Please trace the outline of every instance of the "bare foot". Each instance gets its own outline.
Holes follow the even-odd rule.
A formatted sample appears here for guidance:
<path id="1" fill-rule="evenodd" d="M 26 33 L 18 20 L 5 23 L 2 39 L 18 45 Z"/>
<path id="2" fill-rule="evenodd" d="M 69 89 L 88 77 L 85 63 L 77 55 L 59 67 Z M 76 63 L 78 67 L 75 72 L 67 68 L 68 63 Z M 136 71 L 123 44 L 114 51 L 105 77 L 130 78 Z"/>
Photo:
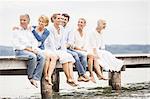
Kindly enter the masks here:
<path id="1" fill-rule="evenodd" d="M 67 82 L 70 86 L 75 87 L 79 85 L 77 84 L 73 81 L 69 80 L 71 81 L 67 80 Z"/>
<path id="2" fill-rule="evenodd" d="M 51 81 L 51 77 L 49 77 L 48 81 L 49 85 L 52 85 L 53 87 L 53 83 Z"/>
<path id="3" fill-rule="evenodd" d="M 47 82 L 49 77 L 47 75 L 46 77 L 45 75 L 45 79 Z"/>
<path id="4" fill-rule="evenodd" d="M 83 81 L 84 82 L 88 82 L 89 80 L 90 79 L 86 79 L 84 76 L 80 76 L 78 79 L 79 82 Z"/>
<path id="5" fill-rule="evenodd" d="M 36 80 L 32 79 L 30 79 L 31 84 L 35 86 L 37 89 L 38 87 Z"/>
<path id="6" fill-rule="evenodd" d="M 90 78 L 90 80 L 94 83 L 96 83 L 95 79 L 92 75 Z"/>
<path id="7" fill-rule="evenodd" d="M 45 79 L 48 83 L 49 85 L 53 85 L 52 81 L 51 83 L 51 78 L 47 76 L 46 75 Z"/>
<path id="8" fill-rule="evenodd" d="M 106 78 L 103 76 L 100 77 L 99 75 L 98 79 L 101 80 L 108 80 L 108 78 Z"/>
<path id="9" fill-rule="evenodd" d="M 89 80 L 89 78 L 86 74 L 82 76 L 84 77 L 84 78 Z"/>

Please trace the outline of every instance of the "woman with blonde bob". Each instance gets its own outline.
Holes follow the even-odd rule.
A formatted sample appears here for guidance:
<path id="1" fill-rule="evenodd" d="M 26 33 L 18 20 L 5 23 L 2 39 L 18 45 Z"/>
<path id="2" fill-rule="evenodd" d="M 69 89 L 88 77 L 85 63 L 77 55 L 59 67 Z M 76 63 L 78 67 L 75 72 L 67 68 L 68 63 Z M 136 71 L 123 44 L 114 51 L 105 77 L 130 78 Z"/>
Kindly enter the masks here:
<path id="1" fill-rule="evenodd" d="M 34 36 L 37 40 L 39 45 L 37 46 L 43 51 L 44 55 L 45 53 L 46 59 L 44 70 L 44 75 L 46 82 L 47 80 L 49 84 L 52 85 L 53 85 L 51 79 L 52 74 L 56 64 L 57 58 L 57 56 L 50 50 L 45 49 L 44 42 L 45 44 L 45 41 L 50 34 L 50 32 L 44 27 L 48 26 L 49 22 L 49 20 L 47 16 L 42 15 L 42 16 L 39 17 L 38 22 L 38 26 L 32 26 L 32 32 Z"/>

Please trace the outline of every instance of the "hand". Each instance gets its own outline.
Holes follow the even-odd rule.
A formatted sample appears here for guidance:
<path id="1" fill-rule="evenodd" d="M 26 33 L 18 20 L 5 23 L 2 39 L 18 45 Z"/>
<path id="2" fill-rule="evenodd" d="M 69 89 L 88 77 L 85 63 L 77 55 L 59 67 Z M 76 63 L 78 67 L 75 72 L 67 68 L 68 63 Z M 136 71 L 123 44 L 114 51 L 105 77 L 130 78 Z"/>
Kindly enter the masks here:
<path id="1" fill-rule="evenodd" d="M 12 31 L 13 30 L 14 31 L 15 30 L 19 30 L 19 27 L 15 27 L 17 26 L 13 27 Z"/>
<path id="2" fill-rule="evenodd" d="M 39 52 L 35 49 L 31 51 L 35 54 L 36 54 Z"/>

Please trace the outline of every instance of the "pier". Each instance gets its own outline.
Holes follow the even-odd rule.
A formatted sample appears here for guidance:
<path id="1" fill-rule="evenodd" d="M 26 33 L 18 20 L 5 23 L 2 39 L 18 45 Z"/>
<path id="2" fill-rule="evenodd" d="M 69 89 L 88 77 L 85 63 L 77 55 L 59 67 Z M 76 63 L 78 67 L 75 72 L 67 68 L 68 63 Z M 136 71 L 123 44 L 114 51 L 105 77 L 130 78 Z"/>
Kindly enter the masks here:
<path id="1" fill-rule="evenodd" d="M 0 56 L 0 75 L 27 75 L 26 68 L 27 70 L 27 64 L 28 58 L 25 56 L 16 57 L 15 55 L 9 55 L 7 56 Z M 139 68 L 150 67 L 150 54 L 114 54 L 117 58 L 122 59 L 124 62 L 124 66 L 122 67 L 122 71 L 125 71 L 127 67 L 128 68 Z M 45 99 L 53 94 L 53 92 L 59 92 L 60 79 L 59 72 L 64 70 L 62 68 L 62 67 L 59 62 L 57 65 L 55 69 L 52 77 L 52 81 L 54 85 L 52 86 L 47 83 L 43 77 L 41 80 L 41 95 L 43 99 Z M 113 90 L 121 90 L 121 71 L 119 72 L 108 72 L 109 74 L 109 81 L 108 81 L 110 86 L 111 86 Z M 76 71 L 75 67 L 74 70 L 75 71 Z"/>

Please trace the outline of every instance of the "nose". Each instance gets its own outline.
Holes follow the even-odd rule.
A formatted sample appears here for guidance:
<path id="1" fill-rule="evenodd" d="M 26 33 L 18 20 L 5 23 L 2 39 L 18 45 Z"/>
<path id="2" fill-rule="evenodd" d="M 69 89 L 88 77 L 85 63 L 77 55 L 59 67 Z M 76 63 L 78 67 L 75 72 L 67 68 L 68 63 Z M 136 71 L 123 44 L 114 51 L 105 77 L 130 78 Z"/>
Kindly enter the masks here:
<path id="1" fill-rule="evenodd" d="M 21 19 L 20 23 L 24 23 L 23 19 L 22 21 Z"/>

